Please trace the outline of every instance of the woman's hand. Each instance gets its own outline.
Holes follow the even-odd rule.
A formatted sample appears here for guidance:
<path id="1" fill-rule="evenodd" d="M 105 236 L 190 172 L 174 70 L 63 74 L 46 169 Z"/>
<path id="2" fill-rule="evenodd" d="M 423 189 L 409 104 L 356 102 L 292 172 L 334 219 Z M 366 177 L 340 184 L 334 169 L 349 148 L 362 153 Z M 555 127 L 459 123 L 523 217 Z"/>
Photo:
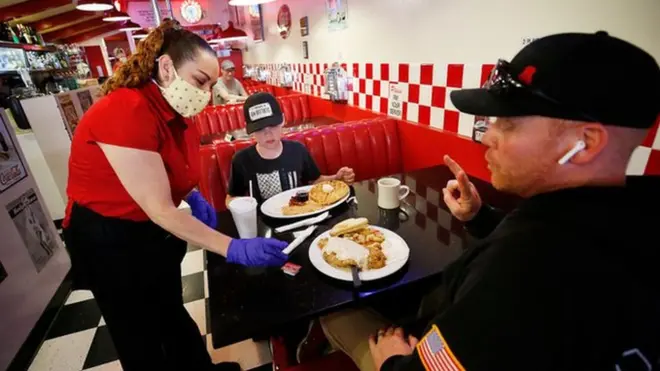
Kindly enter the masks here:
<path id="1" fill-rule="evenodd" d="M 252 239 L 233 239 L 228 247 L 227 260 L 230 263 L 234 263 L 252 267 L 269 266 L 281 266 L 287 261 L 288 256 L 281 251 L 289 245 L 285 242 L 274 239 L 260 238 L 254 238 Z"/>
<path id="2" fill-rule="evenodd" d="M 215 209 L 204 198 L 199 191 L 193 190 L 186 199 L 186 202 L 190 205 L 193 216 L 202 222 L 209 227 L 213 229 L 217 228 L 217 217 Z"/>
<path id="3" fill-rule="evenodd" d="M 343 167 L 338 170 L 338 171 L 335 176 L 335 179 L 343 181 L 348 184 L 352 184 L 355 180 L 355 174 L 353 169 L 348 167 Z"/>

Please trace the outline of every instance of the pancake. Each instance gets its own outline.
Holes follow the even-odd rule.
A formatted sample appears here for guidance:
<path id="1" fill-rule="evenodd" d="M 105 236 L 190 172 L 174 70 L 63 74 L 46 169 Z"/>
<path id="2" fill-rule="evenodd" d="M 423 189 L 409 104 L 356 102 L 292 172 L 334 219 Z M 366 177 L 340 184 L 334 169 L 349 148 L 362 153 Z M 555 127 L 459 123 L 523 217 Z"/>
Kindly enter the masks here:
<path id="1" fill-rule="evenodd" d="M 333 180 L 334 181 L 327 181 L 319 183 L 313 186 L 309 193 L 309 199 L 314 202 L 320 205 L 327 206 L 335 203 L 349 194 L 350 190 L 349 186 L 345 182 Z"/>

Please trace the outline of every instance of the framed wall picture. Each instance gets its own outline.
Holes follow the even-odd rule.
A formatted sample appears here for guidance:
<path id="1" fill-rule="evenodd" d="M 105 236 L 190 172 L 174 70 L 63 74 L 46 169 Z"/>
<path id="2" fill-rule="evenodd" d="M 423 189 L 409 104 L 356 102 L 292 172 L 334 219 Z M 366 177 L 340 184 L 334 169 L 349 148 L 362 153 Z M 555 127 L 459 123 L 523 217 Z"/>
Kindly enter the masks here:
<path id="1" fill-rule="evenodd" d="M 302 42 L 303 52 L 303 58 L 305 59 L 309 59 L 308 48 L 308 41 L 304 41 Z"/>
<path id="2" fill-rule="evenodd" d="M 9 122 L 5 122 L 1 115 L 0 118 L 0 193 L 2 193 L 28 176 L 27 171 L 20 156 L 18 147 L 15 143 L 12 135 L 13 127 Z"/>
<path id="3" fill-rule="evenodd" d="M 308 16 L 307 16 L 300 18 L 300 24 L 301 36 L 308 36 L 309 34 L 309 25 Z"/>
<path id="4" fill-rule="evenodd" d="M 347 28 L 347 0 L 326 0 L 326 13 L 328 21 L 328 27 L 329 31 L 333 31 L 342 30 Z"/>
<path id="5" fill-rule="evenodd" d="M 291 13 L 290 9 L 288 5 L 284 4 L 280 8 L 278 12 L 277 19 L 278 28 L 280 36 L 284 39 L 288 38 L 290 34 L 292 26 L 292 20 Z"/>
<path id="6" fill-rule="evenodd" d="M 264 35 L 263 18 L 261 5 L 251 5 L 247 7 L 248 11 L 249 24 L 254 36 L 254 41 L 260 42 L 265 40 Z"/>

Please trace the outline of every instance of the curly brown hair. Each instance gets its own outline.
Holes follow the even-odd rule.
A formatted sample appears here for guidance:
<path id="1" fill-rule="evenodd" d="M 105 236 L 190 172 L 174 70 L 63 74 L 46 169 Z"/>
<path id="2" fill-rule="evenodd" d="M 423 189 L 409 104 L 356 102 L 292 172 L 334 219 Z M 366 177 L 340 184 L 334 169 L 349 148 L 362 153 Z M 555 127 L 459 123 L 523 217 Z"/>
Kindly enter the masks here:
<path id="1" fill-rule="evenodd" d="M 176 69 L 185 61 L 195 59 L 200 49 L 214 55 L 216 54 L 210 45 L 201 37 L 196 34 L 182 28 L 176 20 L 164 19 L 160 26 L 151 31 L 146 38 L 139 42 L 136 52 L 129 57 L 102 86 L 101 91 L 104 95 L 108 94 L 117 89 L 124 87 L 132 88 L 141 86 L 153 78 L 158 80 L 157 71 L 157 60 L 161 55 L 166 54 L 170 56 Z"/>

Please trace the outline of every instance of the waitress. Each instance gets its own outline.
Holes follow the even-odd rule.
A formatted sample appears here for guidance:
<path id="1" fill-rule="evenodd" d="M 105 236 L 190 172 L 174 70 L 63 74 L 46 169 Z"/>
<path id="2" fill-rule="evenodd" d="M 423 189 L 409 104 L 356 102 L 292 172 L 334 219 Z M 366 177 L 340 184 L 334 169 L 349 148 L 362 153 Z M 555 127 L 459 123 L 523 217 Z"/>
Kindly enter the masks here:
<path id="1" fill-rule="evenodd" d="M 215 51 L 200 37 L 179 27 L 175 21 L 166 20 L 140 43 L 136 51 L 103 86 L 104 97 L 94 104 L 81 120 L 72 142 L 67 193 L 69 200 L 64 226 L 64 238 L 71 255 L 74 272 L 93 292 L 106 322 L 124 371 L 167 370 L 205 371 L 210 370 L 239 370 L 238 364 L 213 365 L 196 325 L 183 306 L 180 264 L 186 252 L 187 242 L 226 257 L 228 262 L 252 266 L 280 266 L 287 260 L 282 250 L 287 244 L 273 239 L 234 239 L 217 232 L 215 211 L 195 188 L 200 176 L 199 135 L 186 118 L 199 113 L 210 100 L 212 87 L 218 77 L 218 64 Z M 191 205 L 192 215 L 176 208 L 184 198 Z"/>

